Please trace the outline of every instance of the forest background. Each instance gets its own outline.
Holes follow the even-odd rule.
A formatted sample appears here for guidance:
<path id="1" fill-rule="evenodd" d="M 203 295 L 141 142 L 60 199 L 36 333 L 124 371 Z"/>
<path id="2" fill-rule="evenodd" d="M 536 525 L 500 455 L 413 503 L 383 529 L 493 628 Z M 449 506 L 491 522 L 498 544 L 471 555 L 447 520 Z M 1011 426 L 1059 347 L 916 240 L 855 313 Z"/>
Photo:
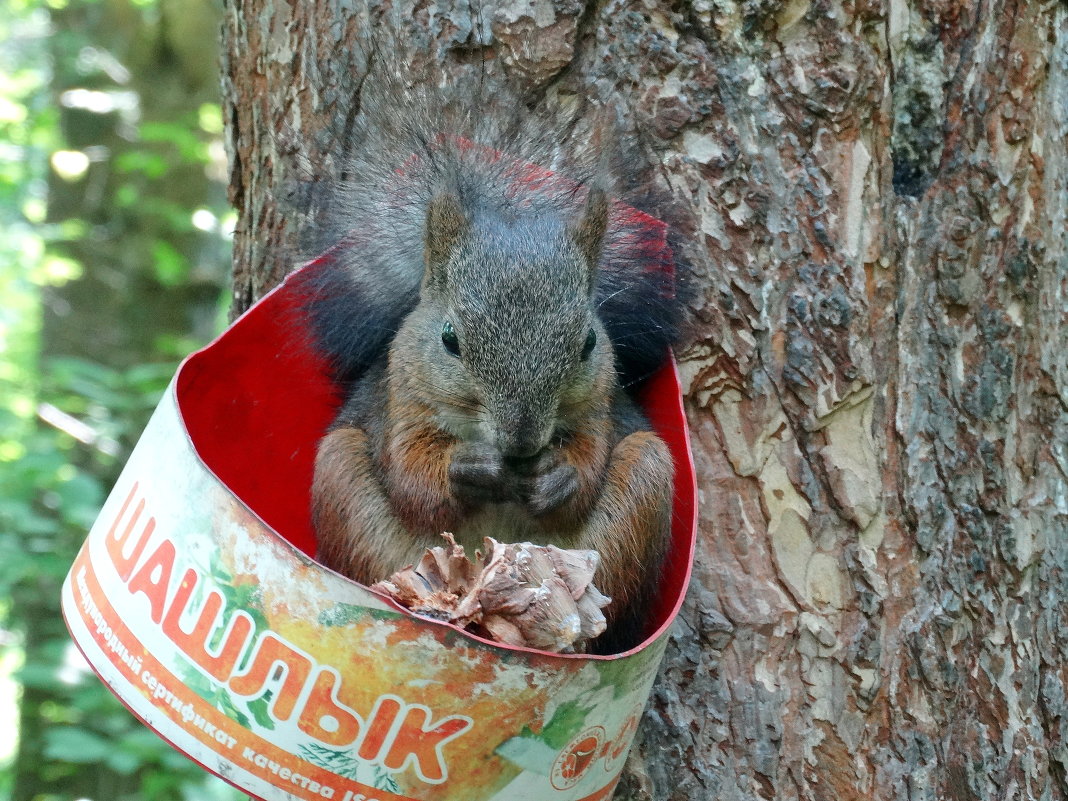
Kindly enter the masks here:
<path id="1" fill-rule="evenodd" d="M 180 359 L 221 331 L 229 304 L 229 266 L 234 215 L 226 200 L 226 159 L 222 142 L 218 51 L 221 0 L 6 0 L 0 4 L 0 341 L 0 798 L 16 801 L 178 801 L 225 801 L 244 797 L 181 756 L 132 717 L 88 670 L 66 634 L 59 610 L 59 587 L 90 524 Z"/>

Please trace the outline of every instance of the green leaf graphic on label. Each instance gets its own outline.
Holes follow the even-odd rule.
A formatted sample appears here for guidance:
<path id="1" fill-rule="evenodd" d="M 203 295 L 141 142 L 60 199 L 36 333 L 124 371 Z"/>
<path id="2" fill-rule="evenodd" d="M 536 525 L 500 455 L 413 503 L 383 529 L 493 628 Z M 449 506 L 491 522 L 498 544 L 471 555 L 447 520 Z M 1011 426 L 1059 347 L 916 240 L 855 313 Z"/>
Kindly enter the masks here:
<path id="1" fill-rule="evenodd" d="M 343 751 L 309 743 L 298 748 L 298 755 L 309 762 L 343 777 L 368 784 L 378 789 L 400 794 L 400 786 L 386 770 L 379 766 L 372 766 L 353 756 L 351 751 Z"/>
<path id="2" fill-rule="evenodd" d="M 401 789 L 399 785 L 392 776 L 387 773 L 382 767 L 376 767 L 374 773 L 375 775 L 373 784 L 376 788 L 396 793 L 400 793 Z"/>
<path id="3" fill-rule="evenodd" d="M 342 626 L 361 621 L 366 617 L 367 612 L 366 608 L 351 604 L 339 603 L 320 614 L 317 621 L 321 626 L 328 627 Z"/>
<path id="4" fill-rule="evenodd" d="M 249 717 L 235 705 L 230 695 L 226 693 L 221 693 L 215 705 L 229 717 L 234 720 L 247 729 L 251 728 Z"/>
<path id="5" fill-rule="evenodd" d="M 299 756 L 312 763 L 345 778 L 356 779 L 360 764 L 358 760 L 351 756 L 351 752 L 341 751 L 336 750 L 314 744 L 301 745 L 298 750 Z"/>
<path id="6" fill-rule="evenodd" d="M 256 721 L 263 729 L 274 730 L 275 726 L 275 721 L 268 713 L 268 709 L 270 705 L 270 701 L 273 696 L 273 691 L 267 691 L 260 697 L 250 701 L 246 705 L 248 709 Z"/>
<path id="7" fill-rule="evenodd" d="M 256 632 L 269 628 L 268 622 L 262 608 L 262 594 L 260 586 L 252 581 L 234 585 L 221 584 L 219 588 L 223 591 L 227 609 L 240 609 L 251 617 L 255 625 Z M 228 626 L 221 626 L 216 630 L 214 639 L 219 639 Z"/>
<path id="8" fill-rule="evenodd" d="M 597 665 L 600 675 L 601 686 L 612 686 L 614 699 L 620 698 L 651 682 L 657 673 L 668 638 L 666 636 L 643 651 L 625 660 L 601 662 Z"/>
<path id="9" fill-rule="evenodd" d="M 558 749 L 563 747 L 586 726 L 586 716 L 589 711 L 587 707 L 581 705 L 576 701 L 569 701 L 559 706 L 550 721 L 541 732 L 541 739 L 550 746 Z"/>
<path id="10" fill-rule="evenodd" d="M 356 623 L 363 623 L 369 620 L 394 620 L 403 616 L 401 613 L 375 609 L 353 604 L 339 603 L 331 608 L 322 612 L 316 621 L 322 626 L 333 627 L 343 626 Z"/>
<path id="11" fill-rule="evenodd" d="M 211 705 L 246 728 L 251 728 L 249 717 L 236 706 L 229 692 L 218 685 L 186 661 L 179 660 L 178 673 L 183 683 Z"/>

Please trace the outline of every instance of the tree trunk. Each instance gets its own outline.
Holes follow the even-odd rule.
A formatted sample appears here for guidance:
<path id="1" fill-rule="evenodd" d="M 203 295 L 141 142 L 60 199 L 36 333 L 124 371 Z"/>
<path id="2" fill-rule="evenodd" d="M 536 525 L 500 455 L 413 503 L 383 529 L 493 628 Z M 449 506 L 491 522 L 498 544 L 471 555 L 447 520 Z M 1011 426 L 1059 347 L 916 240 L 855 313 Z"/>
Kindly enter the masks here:
<path id="1" fill-rule="evenodd" d="M 472 80 L 483 67 L 521 84 L 532 104 L 550 94 L 621 105 L 644 138 L 655 181 L 675 198 L 671 217 L 688 243 L 693 272 L 692 329 L 679 349 L 701 491 L 700 537 L 693 583 L 619 793 L 619 799 L 1068 799 L 1068 199 L 1068 11 L 1062 2 L 859 0 L 844 3 L 711 0 L 469 4 L 293 4 L 230 0 L 225 21 L 224 85 L 232 160 L 231 193 L 242 217 L 235 243 L 235 311 L 241 310 L 284 275 L 317 206 L 307 178 L 336 174 L 341 136 L 366 70 L 357 41 L 373 25 L 398 31 L 414 74 Z"/>

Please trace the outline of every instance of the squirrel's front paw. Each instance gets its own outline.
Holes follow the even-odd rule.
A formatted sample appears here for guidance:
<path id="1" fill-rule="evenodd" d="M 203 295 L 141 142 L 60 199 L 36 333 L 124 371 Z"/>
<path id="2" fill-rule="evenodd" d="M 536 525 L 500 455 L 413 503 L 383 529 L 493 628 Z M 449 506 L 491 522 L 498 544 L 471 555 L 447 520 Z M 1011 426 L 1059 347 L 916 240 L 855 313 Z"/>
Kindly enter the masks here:
<path id="1" fill-rule="evenodd" d="M 475 442 L 464 442 L 454 448 L 448 472 L 452 494 L 460 501 L 469 504 L 478 504 L 490 502 L 503 502 L 511 499 L 511 495 L 509 477 L 497 448 L 487 443 Z"/>
<path id="2" fill-rule="evenodd" d="M 527 488 L 526 505 L 532 515 L 537 516 L 545 515 L 556 510 L 572 499 L 579 489 L 577 469 L 565 462 L 561 462 L 527 480 Z"/>

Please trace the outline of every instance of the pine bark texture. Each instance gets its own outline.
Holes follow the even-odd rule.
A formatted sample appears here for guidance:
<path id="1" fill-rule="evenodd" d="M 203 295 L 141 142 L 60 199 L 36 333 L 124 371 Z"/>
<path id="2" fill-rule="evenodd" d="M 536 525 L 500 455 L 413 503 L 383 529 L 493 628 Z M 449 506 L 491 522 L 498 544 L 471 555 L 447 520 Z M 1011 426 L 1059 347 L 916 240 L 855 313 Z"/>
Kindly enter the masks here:
<path id="1" fill-rule="evenodd" d="M 670 217 L 688 242 L 693 271 L 692 329 L 679 351 L 701 493 L 700 536 L 693 583 L 617 799 L 868 799 L 921 800 L 1068 799 L 1068 10 L 1064 3 L 1002 0 L 687 0 L 674 4 L 637 0 L 540 0 L 492 3 L 291 3 L 229 0 L 225 17 L 223 71 L 232 164 L 231 193 L 241 219 L 235 241 L 235 310 L 240 311 L 288 272 L 317 206 L 313 178 L 337 173 L 346 117 L 356 113 L 365 64 L 355 43 L 373 25 L 398 30 L 415 74 L 472 81 L 483 67 L 521 84 L 531 102 L 552 94 L 577 104 L 618 103 L 641 133 L 651 162 L 634 168 L 673 197 Z"/>

